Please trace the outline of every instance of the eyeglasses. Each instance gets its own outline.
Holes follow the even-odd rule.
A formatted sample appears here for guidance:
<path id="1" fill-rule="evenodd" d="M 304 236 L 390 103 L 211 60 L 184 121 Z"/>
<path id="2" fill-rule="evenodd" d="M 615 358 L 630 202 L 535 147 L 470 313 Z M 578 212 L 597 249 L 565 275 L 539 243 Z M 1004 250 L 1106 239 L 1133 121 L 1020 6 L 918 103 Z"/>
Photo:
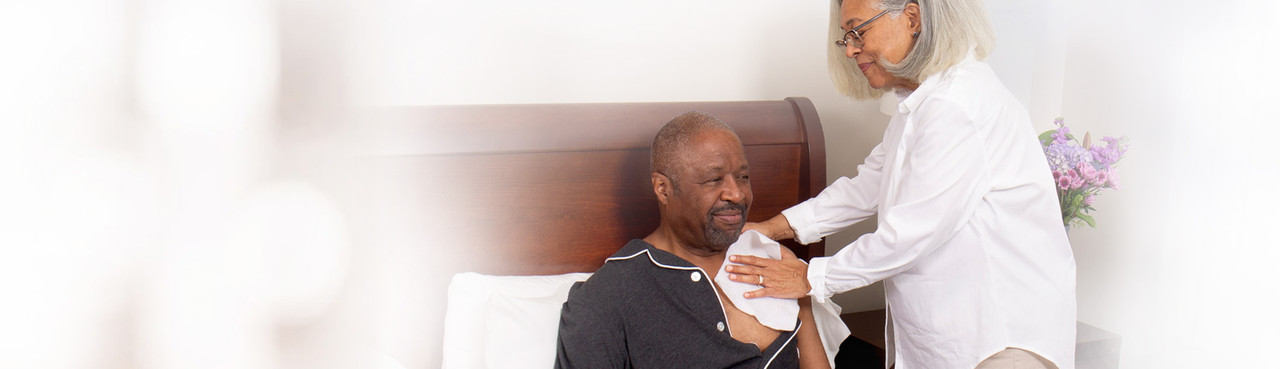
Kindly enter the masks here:
<path id="1" fill-rule="evenodd" d="M 857 31 L 887 13 L 890 10 L 885 10 L 866 21 L 850 29 L 851 30 L 844 34 L 844 37 L 840 40 L 835 41 L 835 45 L 842 48 L 846 48 L 850 46 L 860 49 L 864 46 L 863 40 L 861 34 Z"/>

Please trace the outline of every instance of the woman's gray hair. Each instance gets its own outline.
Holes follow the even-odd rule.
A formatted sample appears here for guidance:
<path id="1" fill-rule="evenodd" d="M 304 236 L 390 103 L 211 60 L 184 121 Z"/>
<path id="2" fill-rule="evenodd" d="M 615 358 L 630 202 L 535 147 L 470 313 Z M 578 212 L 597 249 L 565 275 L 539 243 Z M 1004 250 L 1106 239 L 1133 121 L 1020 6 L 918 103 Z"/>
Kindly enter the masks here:
<path id="1" fill-rule="evenodd" d="M 881 59 L 879 63 L 895 76 L 921 82 L 927 77 L 957 64 L 965 58 L 969 50 L 973 47 L 977 59 L 982 60 L 990 53 L 994 45 L 994 34 L 981 0 L 873 0 L 872 9 L 890 11 L 886 16 L 900 17 L 907 4 L 918 3 L 921 15 L 921 29 L 914 45 L 904 60 L 896 64 Z M 858 69 L 855 61 L 845 56 L 845 49 L 833 46 L 835 41 L 843 38 L 845 31 L 840 29 L 840 6 L 844 0 L 831 0 L 830 21 L 828 63 L 830 75 L 839 92 L 860 99 L 878 98 L 884 92 L 870 87 L 866 79 Z"/>

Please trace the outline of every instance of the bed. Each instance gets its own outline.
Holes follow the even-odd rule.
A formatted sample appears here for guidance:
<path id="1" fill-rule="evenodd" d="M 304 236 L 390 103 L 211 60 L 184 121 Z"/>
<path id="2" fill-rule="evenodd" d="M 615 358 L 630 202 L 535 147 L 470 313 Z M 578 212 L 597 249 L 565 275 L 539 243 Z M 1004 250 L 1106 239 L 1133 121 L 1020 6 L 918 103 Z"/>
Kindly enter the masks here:
<path id="1" fill-rule="evenodd" d="M 805 97 L 769 101 L 558 104 L 440 106 L 380 108 L 370 114 L 377 137 L 376 163 L 396 176 L 391 180 L 414 195 L 395 199 L 389 208 L 425 214 L 419 221 L 401 225 L 396 242 L 431 248 L 431 270 L 417 276 L 446 281 L 440 352 L 443 367 L 508 367 L 546 361 L 554 342 L 559 306 L 572 282 L 584 279 L 630 239 L 642 238 L 657 227 L 658 211 L 649 181 L 649 144 L 660 127 L 672 118 L 690 110 L 711 114 L 735 129 L 742 140 L 751 169 L 754 201 L 747 220 L 760 221 L 819 193 L 826 183 L 826 163 L 822 128 L 814 105 Z M 823 244 L 801 245 L 787 241 L 783 243 L 804 259 L 825 254 Z"/>

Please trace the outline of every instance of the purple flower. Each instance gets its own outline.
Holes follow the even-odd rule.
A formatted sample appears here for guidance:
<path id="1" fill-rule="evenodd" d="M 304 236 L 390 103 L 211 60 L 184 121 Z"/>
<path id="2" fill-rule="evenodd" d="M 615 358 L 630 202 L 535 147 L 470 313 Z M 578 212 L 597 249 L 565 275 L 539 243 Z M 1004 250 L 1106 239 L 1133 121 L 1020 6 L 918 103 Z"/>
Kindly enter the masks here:
<path id="1" fill-rule="evenodd" d="M 1123 138 L 1105 137 L 1102 140 L 1108 144 L 1104 146 L 1095 146 L 1090 149 L 1091 154 L 1101 167 L 1108 167 L 1119 161 L 1127 150 L 1127 145 L 1123 145 Z"/>
<path id="2" fill-rule="evenodd" d="M 1073 142 L 1068 141 L 1067 143 L 1054 143 L 1045 147 L 1045 155 L 1050 165 L 1051 169 L 1060 171 L 1077 168 L 1078 164 L 1083 162 L 1087 163 L 1093 160 L 1092 156 L 1089 151 L 1078 145 Z"/>
<path id="3" fill-rule="evenodd" d="M 1062 123 L 1062 118 L 1058 118 L 1055 122 L 1059 127 L 1057 131 L 1052 135 L 1055 144 L 1066 144 L 1069 140 L 1068 136 L 1070 133 L 1070 129 Z"/>
<path id="4" fill-rule="evenodd" d="M 1088 195 L 1084 198 L 1083 203 L 1085 205 L 1091 205 L 1095 202 L 1096 198 L 1095 195 Z"/>

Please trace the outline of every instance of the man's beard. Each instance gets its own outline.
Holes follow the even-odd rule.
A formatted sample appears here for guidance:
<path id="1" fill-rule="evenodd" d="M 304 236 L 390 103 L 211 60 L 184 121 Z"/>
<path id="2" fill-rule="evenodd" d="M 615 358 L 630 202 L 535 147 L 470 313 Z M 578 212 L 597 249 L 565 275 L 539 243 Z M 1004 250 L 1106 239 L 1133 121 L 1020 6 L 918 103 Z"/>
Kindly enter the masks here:
<path id="1" fill-rule="evenodd" d="M 712 209 L 707 215 L 706 225 L 704 228 L 704 236 L 708 243 L 717 251 L 724 251 L 733 243 L 738 239 L 746 220 L 748 208 L 744 204 L 734 203 L 726 203 L 725 205 L 719 206 Z M 732 229 L 728 230 L 722 230 L 715 226 L 714 218 L 716 213 L 735 209 L 740 211 L 742 221 Z"/>

